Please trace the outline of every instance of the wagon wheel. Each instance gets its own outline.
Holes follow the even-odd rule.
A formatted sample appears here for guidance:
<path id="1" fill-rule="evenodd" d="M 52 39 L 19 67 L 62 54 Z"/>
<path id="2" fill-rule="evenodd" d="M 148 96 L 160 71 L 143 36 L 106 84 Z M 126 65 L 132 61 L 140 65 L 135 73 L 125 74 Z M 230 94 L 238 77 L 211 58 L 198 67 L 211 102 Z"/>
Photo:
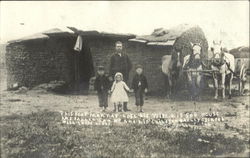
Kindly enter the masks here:
<path id="1" fill-rule="evenodd" d="M 239 91 L 240 95 L 243 95 L 245 87 L 246 79 L 247 77 L 246 68 L 244 64 L 241 66 L 239 77 Z"/>

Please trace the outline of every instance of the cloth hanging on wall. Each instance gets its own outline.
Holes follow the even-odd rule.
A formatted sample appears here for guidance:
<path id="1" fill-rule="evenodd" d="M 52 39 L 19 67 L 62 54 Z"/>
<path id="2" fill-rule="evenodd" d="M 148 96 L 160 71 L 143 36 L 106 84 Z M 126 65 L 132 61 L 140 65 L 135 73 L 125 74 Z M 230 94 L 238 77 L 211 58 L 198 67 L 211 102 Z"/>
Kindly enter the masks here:
<path id="1" fill-rule="evenodd" d="M 74 45 L 74 50 L 80 52 L 82 49 L 83 45 L 83 41 L 81 36 L 79 35 L 78 35 L 75 46 Z"/>

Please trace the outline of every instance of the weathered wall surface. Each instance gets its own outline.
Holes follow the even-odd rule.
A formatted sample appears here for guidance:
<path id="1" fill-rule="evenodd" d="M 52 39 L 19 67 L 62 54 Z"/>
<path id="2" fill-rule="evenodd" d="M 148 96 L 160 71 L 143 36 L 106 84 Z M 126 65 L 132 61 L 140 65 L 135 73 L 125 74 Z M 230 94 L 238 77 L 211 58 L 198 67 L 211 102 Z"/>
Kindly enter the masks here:
<path id="1" fill-rule="evenodd" d="M 162 56 L 166 55 L 170 55 L 172 50 L 172 47 L 161 47 L 145 46 L 144 44 L 138 43 L 130 43 L 128 49 L 128 53 L 134 65 L 130 76 L 131 76 L 130 81 L 132 80 L 132 76 L 134 76 L 135 72 L 135 66 L 136 64 L 140 64 L 143 66 L 144 70 L 144 74 L 147 78 L 149 86 L 149 89 L 152 94 L 163 95 L 165 90 L 164 89 L 164 77 L 161 68 L 161 60 Z"/>
<path id="2" fill-rule="evenodd" d="M 133 67 L 130 73 L 128 86 L 129 85 L 130 87 L 132 80 L 132 79 L 135 73 L 135 68 L 136 64 L 141 64 L 144 68 L 144 73 L 148 80 L 149 88 L 150 91 L 155 94 L 162 94 L 164 85 L 164 78 L 161 69 L 161 57 L 167 54 L 171 54 L 171 47 L 159 47 L 145 46 L 144 44 L 132 42 L 123 41 L 123 43 L 125 50 L 129 57 L 133 65 Z M 90 47 L 93 55 L 94 66 L 103 65 L 108 73 L 109 67 L 111 55 L 115 52 L 115 42 L 121 39 L 100 39 L 98 40 L 94 40 L 89 42 Z"/>
<path id="3" fill-rule="evenodd" d="M 44 40 L 37 40 L 18 43 L 13 43 L 9 44 L 6 48 L 6 56 L 7 78 L 7 85 L 9 89 L 12 85 L 12 84 L 16 83 L 20 86 L 32 87 L 39 84 L 44 83 L 55 80 L 60 80 L 71 81 L 69 76 L 72 65 L 70 61 L 70 49 L 68 48 L 68 44 L 66 40 L 60 39 L 46 39 Z"/>
<path id="4" fill-rule="evenodd" d="M 8 87 L 17 82 L 21 86 L 32 87 L 39 84 L 49 82 L 55 80 L 63 80 L 70 84 L 74 78 L 74 53 L 73 49 L 75 40 L 74 38 L 52 38 L 44 40 L 39 40 L 26 42 L 9 44 L 7 47 L 6 61 L 8 74 L 7 75 Z M 96 66 L 101 65 L 105 66 L 106 71 L 108 72 L 111 55 L 115 52 L 115 41 L 120 40 L 123 42 L 126 52 L 132 61 L 133 67 L 130 73 L 129 86 L 131 85 L 131 80 L 135 73 L 135 64 L 141 64 L 144 68 L 144 73 L 148 80 L 150 91 L 156 94 L 162 94 L 164 85 L 164 80 L 161 68 L 161 57 L 171 53 L 171 47 L 159 47 L 145 46 L 144 44 L 138 43 L 126 42 L 128 41 L 117 38 L 100 38 L 98 39 L 90 39 L 87 41 L 90 47 L 93 58 L 95 71 L 96 70 Z"/>
<path id="5" fill-rule="evenodd" d="M 93 58 L 95 70 L 97 66 L 102 65 L 104 66 L 107 72 L 108 72 L 109 68 L 109 64 L 111 56 L 115 51 L 115 42 L 118 41 L 118 40 L 123 42 L 124 48 L 127 48 L 127 40 L 123 40 L 118 38 L 97 38 L 93 39 L 88 39 L 88 43 L 90 47 Z"/>

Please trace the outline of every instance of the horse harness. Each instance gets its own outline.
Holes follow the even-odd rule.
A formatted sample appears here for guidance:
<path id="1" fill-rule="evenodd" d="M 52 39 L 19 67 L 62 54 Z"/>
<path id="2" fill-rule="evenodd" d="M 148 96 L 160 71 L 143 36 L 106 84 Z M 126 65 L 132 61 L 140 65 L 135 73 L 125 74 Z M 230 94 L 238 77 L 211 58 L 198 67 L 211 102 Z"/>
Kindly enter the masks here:
<path id="1" fill-rule="evenodd" d="M 230 68 L 230 63 L 226 61 L 225 57 L 226 59 L 226 56 L 224 54 L 224 52 L 221 56 L 220 54 L 221 58 L 217 59 L 214 58 L 216 54 L 215 53 L 212 59 L 212 66 L 216 67 L 217 69 L 218 67 L 218 71 L 222 65 L 226 64 L 227 67 L 229 71 L 235 75 L 236 75 L 234 71 Z"/>
<path id="2" fill-rule="evenodd" d="M 190 72 L 192 77 L 196 77 L 197 75 L 201 75 L 201 72 L 197 72 L 203 69 L 202 68 L 201 66 L 205 66 L 205 65 L 200 59 L 195 61 L 194 63 L 195 58 L 194 60 L 194 58 L 195 54 L 192 54 L 189 58 L 184 67 L 186 67 L 186 69 L 190 69 L 191 70 Z"/>

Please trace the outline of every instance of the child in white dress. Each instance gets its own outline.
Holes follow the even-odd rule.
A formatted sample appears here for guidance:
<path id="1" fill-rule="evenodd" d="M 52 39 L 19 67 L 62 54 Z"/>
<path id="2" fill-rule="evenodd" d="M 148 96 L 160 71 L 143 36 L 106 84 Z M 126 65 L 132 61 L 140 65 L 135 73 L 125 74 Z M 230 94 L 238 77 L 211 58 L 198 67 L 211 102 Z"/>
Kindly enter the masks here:
<path id="1" fill-rule="evenodd" d="M 123 113 L 123 109 L 125 109 L 121 106 L 123 106 L 124 101 L 125 102 L 128 102 L 129 98 L 128 99 L 127 91 L 131 91 L 130 89 L 123 80 L 123 76 L 122 73 L 118 72 L 117 74 L 116 72 L 114 79 L 115 77 L 115 80 L 112 86 L 111 91 L 112 95 L 111 93 L 111 99 L 110 97 L 111 103 L 115 104 L 114 105 L 114 111 L 117 112 L 118 112 L 120 107 L 122 107 L 121 110 Z"/>

